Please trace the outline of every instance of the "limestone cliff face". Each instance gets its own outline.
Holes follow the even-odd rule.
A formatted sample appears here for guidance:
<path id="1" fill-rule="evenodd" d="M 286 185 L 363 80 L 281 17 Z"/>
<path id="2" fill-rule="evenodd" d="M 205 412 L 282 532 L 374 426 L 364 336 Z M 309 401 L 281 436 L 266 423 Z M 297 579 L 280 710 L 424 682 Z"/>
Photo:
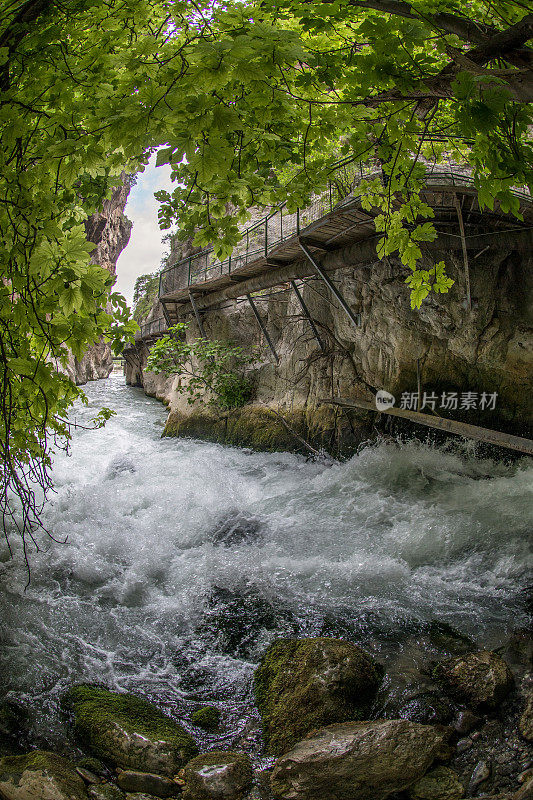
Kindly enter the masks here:
<path id="1" fill-rule="evenodd" d="M 374 430 L 375 415 L 364 412 L 344 412 L 323 403 L 324 398 L 334 397 L 370 399 L 377 389 L 386 389 L 395 395 L 398 406 L 403 392 L 417 392 L 417 360 L 420 366 L 423 391 L 436 396 L 435 411 L 470 423 L 531 436 L 533 417 L 533 238 L 530 231 L 514 238 L 511 233 L 494 236 L 491 245 L 470 262 L 472 311 L 466 305 L 464 270 L 460 250 L 445 244 L 433 260 L 444 259 L 455 283 L 448 295 L 435 295 L 427 299 L 420 310 L 411 310 L 404 269 L 393 258 L 357 266 L 353 246 L 327 255 L 323 260 L 324 266 L 341 266 L 330 274 L 352 308 L 361 315 L 361 326 L 355 327 L 319 280 L 306 280 L 301 291 L 326 347 L 321 350 L 293 292 L 287 286 L 255 298 L 280 359 L 276 366 L 246 300 L 228 301 L 222 307 L 204 314 L 204 325 L 208 336 L 261 346 L 264 359 L 255 369 L 256 401 L 240 410 L 221 415 L 204 405 L 189 405 L 175 390 L 175 380 L 153 375 L 144 369 L 148 350 L 140 343 L 128 359 L 127 380 L 167 403 L 169 410 L 166 434 L 199 436 L 241 445 L 279 449 L 299 449 L 298 442 L 272 411 L 281 412 L 291 427 L 310 442 L 336 454 L 349 453 Z M 458 411 L 439 408 L 443 391 L 448 395 L 451 391 L 460 393 Z M 476 408 L 460 409 L 462 392 L 476 392 Z M 497 394 L 495 409 L 479 407 L 482 393 Z M 190 332 L 199 335 L 192 319 Z"/>
<path id="2" fill-rule="evenodd" d="M 91 258 L 92 263 L 97 263 L 115 275 L 117 258 L 129 242 L 132 224 L 123 212 L 129 195 L 130 187 L 127 182 L 115 189 L 110 199 L 105 201 L 101 211 L 90 216 L 85 223 L 87 239 L 96 245 Z M 112 354 L 109 344 L 102 341 L 87 350 L 81 361 L 71 356 L 66 372 L 73 381 L 79 385 L 91 380 L 108 377 L 112 369 Z"/>

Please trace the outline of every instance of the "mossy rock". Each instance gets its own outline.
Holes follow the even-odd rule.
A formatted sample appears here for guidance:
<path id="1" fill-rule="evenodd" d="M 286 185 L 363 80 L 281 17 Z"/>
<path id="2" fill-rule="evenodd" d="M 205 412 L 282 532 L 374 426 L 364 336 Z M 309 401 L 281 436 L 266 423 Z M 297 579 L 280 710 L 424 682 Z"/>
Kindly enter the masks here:
<path id="1" fill-rule="evenodd" d="M 245 796 L 252 786 L 253 771 L 249 757 L 244 754 L 227 751 L 212 751 L 192 759 L 187 765 L 183 773 L 186 782 L 182 800 L 240 800 Z"/>
<path id="2" fill-rule="evenodd" d="M 76 762 L 76 766 L 89 771 L 101 777 L 105 777 L 110 773 L 107 767 L 100 759 L 88 756 L 77 760 Z"/>
<path id="3" fill-rule="evenodd" d="M 125 795 L 115 784 L 109 783 L 101 783 L 95 785 L 89 786 L 87 791 L 90 799 L 93 800 L 125 800 Z"/>
<path id="4" fill-rule="evenodd" d="M 433 678 L 439 682 L 445 691 L 458 701 L 478 710 L 493 710 L 501 703 L 514 686 L 514 678 L 506 662 L 496 653 L 488 651 L 480 651 L 440 662 L 433 670 Z"/>
<path id="5" fill-rule="evenodd" d="M 382 681 L 383 668 L 358 646 L 345 641 L 323 637 L 302 639 L 280 639 L 270 645 L 255 673 L 254 686 L 257 705 L 262 717 L 264 737 L 268 752 L 277 755 L 284 753 L 312 730 L 332 723 L 361 719 L 365 716 L 370 702 Z"/>
<path id="6" fill-rule="evenodd" d="M 99 686 L 82 685 L 71 688 L 64 697 L 65 705 L 73 712 L 75 732 L 97 757 L 122 768 L 173 776 L 197 752 L 195 742 L 179 723 L 172 720 L 146 701 L 132 695 L 113 692 Z"/>
<path id="7" fill-rule="evenodd" d="M 464 787 L 455 771 L 445 766 L 438 766 L 429 772 L 418 781 L 410 788 L 409 793 L 410 800 L 460 800 L 464 794 Z"/>
<path id="8" fill-rule="evenodd" d="M 208 732 L 212 732 L 217 730 L 219 726 L 221 717 L 221 713 L 219 709 L 213 706 L 206 705 L 198 709 L 192 714 L 191 719 L 192 723 L 197 726 Z"/>
<path id="9" fill-rule="evenodd" d="M 27 741 L 27 734 L 26 730 L 28 722 L 28 716 L 26 711 L 21 706 L 11 701 L 5 700 L 0 703 L 0 756 L 15 755 L 19 755 L 23 754 L 28 750 Z"/>
<path id="10" fill-rule="evenodd" d="M 24 755 L 8 756 L 0 759 L 0 796 L 5 800 L 88 800 L 85 784 L 71 763 L 62 757 L 50 752 L 37 750 Z"/>

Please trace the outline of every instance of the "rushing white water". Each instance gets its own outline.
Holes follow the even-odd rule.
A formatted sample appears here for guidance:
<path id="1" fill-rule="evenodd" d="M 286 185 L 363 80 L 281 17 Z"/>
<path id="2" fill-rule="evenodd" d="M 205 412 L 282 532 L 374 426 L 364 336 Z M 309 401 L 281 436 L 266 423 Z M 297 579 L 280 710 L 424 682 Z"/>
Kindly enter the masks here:
<path id="1" fill-rule="evenodd" d="M 231 701 L 234 732 L 244 718 L 252 666 L 271 637 L 282 634 L 344 633 L 378 651 L 382 643 L 438 619 L 481 641 L 496 643 L 514 626 L 525 623 L 522 590 L 526 585 L 533 514 L 533 467 L 524 461 L 509 465 L 479 459 L 465 451 L 439 449 L 417 443 L 383 443 L 364 449 L 347 463 L 329 466 L 289 454 L 264 454 L 195 441 L 160 438 L 165 413 L 160 405 L 115 376 L 87 387 L 90 406 L 77 412 L 79 421 L 88 420 L 103 404 L 118 410 L 104 430 L 76 432 L 71 456 L 57 455 L 54 472 L 57 491 L 47 511 L 47 521 L 59 543 L 46 541 L 41 552 L 32 554 L 32 583 L 26 591 L 23 564 L 1 555 L 2 637 L 6 691 L 38 711 L 36 724 L 51 736 L 59 693 L 71 682 L 88 680 L 145 694 L 172 713 L 190 709 L 198 699 Z"/>

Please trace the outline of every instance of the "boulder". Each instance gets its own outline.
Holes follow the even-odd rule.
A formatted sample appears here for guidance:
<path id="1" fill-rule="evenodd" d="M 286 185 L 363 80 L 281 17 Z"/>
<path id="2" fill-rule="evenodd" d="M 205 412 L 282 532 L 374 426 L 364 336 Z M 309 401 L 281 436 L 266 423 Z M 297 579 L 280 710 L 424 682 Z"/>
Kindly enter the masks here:
<path id="1" fill-rule="evenodd" d="M 3 700 L 0 704 L 0 756 L 9 755 L 17 755 L 24 754 L 28 748 L 27 743 L 26 729 L 27 723 L 27 712 L 15 702 L 7 700 Z"/>
<path id="2" fill-rule="evenodd" d="M 519 721 L 519 732 L 524 739 L 529 742 L 533 742 L 533 686 L 530 685 L 528 688 L 525 707 Z"/>
<path id="3" fill-rule="evenodd" d="M 513 676 L 506 662 L 494 652 L 486 651 L 479 651 L 455 658 L 449 659 L 438 664 L 434 670 L 434 677 L 443 686 L 444 690 L 457 700 L 475 709 L 488 710 L 496 708 L 511 690 L 514 684 Z"/>
<path id="4" fill-rule="evenodd" d="M 101 783 L 88 787 L 88 795 L 91 800 L 124 800 L 125 796 L 123 792 L 115 785 L 110 783 Z"/>
<path id="5" fill-rule="evenodd" d="M 256 660 L 256 653 L 259 641 L 264 641 L 265 631 L 274 633 L 280 631 L 288 636 L 292 635 L 296 629 L 291 612 L 261 596 L 253 587 L 240 591 L 214 586 L 206 601 L 203 618 L 197 630 L 198 635 L 211 639 L 215 648 L 220 652 L 236 657 L 252 660 Z"/>
<path id="6" fill-rule="evenodd" d="M 51 752 L 36 750 L 28 754 L 16 756 L 8 756 L 0 759 L 0 796 L 5 800 L 88 800 L 85 784 L 76 771 L 75 767 L 67 760 Z"/>
<path id="7" fill-rule="evenodd" d="M 264 539 L 264 524 L 258 517 L 238 513 L 235 511 L 231 511 L 220 519 L 214 528 L 212 541 L 215 546 L 231 547 L 243 544 L 256 544 Z"/>
<path id="8" fill-rule="evenodd" d="M 413 692 L 410 696 L 403 698 L 403 702 L 400 702 L 393 716 L 402 719 L 406 719 L 424 724 L 448 724 L 451 720 L 455 711 L 453 703 L 445 696 L 440 692 L 428 689 Z"/>
<path id="9" fill-rule="evenodd" d="M 409 797 L 413 800 L 459 800 L 463 797 L 464 791 L 464 787 L 455 771 L 445 766 L 441 765 L 430 771 L 413 785 L 409 791 Z"/>
<path id="10" fill-rule="evenodd" d="M 195 725 L 201 728 L 207 732 L 212 732 L 217 730 L 220 723 L 221 713 L 219 709 L 213 706 L 205 706 L 196 710 L 191 717 L 191 722 Z"/>
<path id="11" fill-rule="evenodd" d="M 174 796 L 180 792 L 180 787 L 174 781 L 167 777 L 155 774 L 131 770 L 123 770 L 118 775 L 117 782 L 119 787 L 125 792 L 147 794 L 162 798 L 166 798 Z"/>
<path id="12" fill-rule="evenodd" d="M 452 754 L 448 744 L 450 729 L 440 726 L 423 725 L 406 720 L 378 720 L 369 722 L 352 722 L 330 725 L 311 734 L 278 760 L 272 773 L 271 784 L 274 795 L 285 800 L 383 800 L 393 793 L 407 789 L 423 776 L 436 759 L 447 758 Z"/>
<path id="13" fill-rule="evenodd" d="M 366 653 L 355 645 L 345 641 L 323 637 L 302 639 L 280 639 L 270 645 L 255 673 L 254 686 L 257 705 L 262 717 L 264 738 L 269 752 L 278 755 L 287 751 L 312 730 L 336 722 L 361 719 L 369 703 L 382 681 L 383 668 Z"/>
<path id="14" fill-rule="evenodd" d="M 146 701 L 132 695 L 116 693 L 100 687 L 88 685 L 81 685 L 70 688 L 65 697 L 65 704 L 73 713 L 75 730 L 80 739 L 91 749 L 96 756 L 124 769 L 130 769 L 172 776 L 191 758 L 198 752 L 193 739 L 180 724 L 172 720 Z"/>
<path id="15" fill-rule="evenodd" d="M 183 772 L 185 780 L 185 789 L 183 795 L 183 800 L 241 800 L 251 788 L 253 773 L 250 760 L 247 755 L 226 751 L 213 751 L 199 756 L 190 761 Z"/>

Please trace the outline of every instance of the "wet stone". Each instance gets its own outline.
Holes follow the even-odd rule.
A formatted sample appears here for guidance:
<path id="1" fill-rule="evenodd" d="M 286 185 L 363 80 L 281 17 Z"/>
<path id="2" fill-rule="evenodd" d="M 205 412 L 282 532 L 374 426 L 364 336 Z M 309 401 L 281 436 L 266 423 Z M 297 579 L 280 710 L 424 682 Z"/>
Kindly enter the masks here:
<path id="1" fill-rule="evenodd" d="M 521 736 L 528 742 L 533 742 L 533 686 L 529 685 L 527 689 L 525 705 L 519 721 L 519 731 Z"/>
<path id="2" fill-rule="evenodd" d="M 446 724 L 450 722 L 455 712 L 455 707 L 448 698 L 437 692 L 429 691 L 425 691 L 411 697 L 399 706 L 396 716 L 402 719 L 407 719 L 424 724 Z"/>
<path id="3" fill-rule="evenodd" d="M 410 800 L 459 800 L 463 797 L 464 787 L 455 771 L 445 766 L 439 766 L 429 772 L 413 785 L 409 791 L 409 796 Z"/>
<path id="4" fill-rule="evenodd" d="M 172 720 L 146 701 L 136 696 L 109 691 L 101 687 L 89 685 L 80 685 L 71 688 L 64 697 L 64 704 L 73 713 L 75 733 L 96 755 L 124 769 L 130 769 L 172 776 L 192 757 L 198 752 L 193 739 L 180 724 Z"/>
<path id="5" fill-rule="evenodd" d="M 124 794 L 116 785 L 109 783 L 102 783 L 100 784 L 93 785 L 88 788 L 88 795 L 93 800 L 124 800 Z"/>
<path id="6" fill-rule="evenodd" d="M 271 785 L 275 796 L 287 800 L 371 800 L 384 800 L 395 792 L 400 792 L 410 787 L 423 776 L 436 760 L 446 759 L 452 754 L 447 742 L 451 730 L 442 727 L 423 725 L 405 720 L 377 720 L 370 722 L 352 722 L 330 725 L 310 734 L 277 761 L 272 774 Z"/>
<path id="7" fill-rule="evenodd" d="M 0 703 L 0 756 L 7 755 L 15 755 L 22 754 L 29 749 L 27 745 L 27 736 L 26 729 L 28 720 L 28 716 L 26 710 L 15 702 L 5 700 Z"/>
<path id="8" fill-rule="evenodd" d="M 300 639 L 278 639 L 268 647 L 254 676 L 254 689 L 257 705 L 262 718 L 263 732 L 269 753 L 277 755 L 287 751 L 300 739 L 314 729 L 333 723 L 363 718 L 382 681 L 383 669 L 370 655 L 352 643 L 325 637 L 313 637 Z"/>
<path id="9" fill-rule="evenodd" d="M 101 777 L 109 776 L 109 770 L 105 764 L 97 758 L 91 757 L 85 757 L 76 761 L 76 767 L 78 767 L 89 771 Z"/>
<path id="10" fill-rule="evenodd" d="M 207 732 L 214 732 L 219 728 L 221 716 L 221 713 L 219 709 L 213 706 L 205 706 L 198 709 L 191 715 L 191 722 Z"/>
<path id="11" fill-rule="evenodd" d="M 483 761 L 479 761 L 476 765 L 468 783 L 468 790 L 469 794 L 473 794 L 477 790 L 479 786 L 490 778 L 492 770 L 490 762 Z"/>
<path id="12" fill-rule="evenodd" d="M 166 798 L 174 796 L 180 791 L 179 786 L 172 780 L 166 777 L 160 775 L 131 770 L 124 770 L 119 773 L 117 780 L 118 785 L 123 791 L 131 793 L 139 793 L 152 795 L 161 798 Z"/>
<path id="13" fill-rule="evenodd" d="M 217 651 L 241 658 L 248 659 L 255 654 L 258 642 L 263 638 L 265 631 L 289 635 L 294 634 L 296 629 L 292 615 L 289 611 L 277 607 L 251 589 L 240 592 L 214 586 L 206 603 L 202 624 L 196 629 L 199 635 L 213 640 L 213 646 Z"/>
<path id="14" fill-rule="evenodd" d="M 479 651 L 456 658 L 449 659 L 438 664 L 434 670 L 433 676 L 451 696 L 475 709 L 494 709 L 499 705 L 511 690 L 514 684 L 513 676 L 506 662 L 497 654 L 489 651 Z"/>
<path id="15" fill-rule="evenodd" d="M 95 774 L 89 770 L 84 768 L 85 767 L 76 766 L 76 771 L 84 781 L 88 784 L 95 784 L 100 782 L 100 777 Z"/>
<path id="16" fill-rule="evenodd" d="M 230 512 L 221 518 L 215 527 L 212 534 L 212 542 L 216 546 L 230 547 L 245 544 L 256 544 L 264 539 L 264 524 L 259 518 L 235 512 Z"/>
<path id="17" fill-rule="evenodd" d="M 183 772 L 185 787 L 183 794 L 183 800 L 242 800 L 252 787 L 253 772 L 250 760 L 247 755 L 226 751 L 212 751 L 195 758 L 188 763 Z"/>
<path id="18" fill-rule="evenodd" d="M 8 756 L 0 759 L 0 796 L 5 800 L 87 800 L 87 794 L 85 784 L 69 761 L 51 752 L 35 750 L 28 754 L 17 756 Z"/>
<path id="19" fill-rule="evenodd" d="M 481 724 L 482 720 L 480 717 L 468 710 L 464 710 L 459 713 L 453 724 L 453 728 L 459 735 L 463 736 L 471 732 L 476 727 Z"/>

